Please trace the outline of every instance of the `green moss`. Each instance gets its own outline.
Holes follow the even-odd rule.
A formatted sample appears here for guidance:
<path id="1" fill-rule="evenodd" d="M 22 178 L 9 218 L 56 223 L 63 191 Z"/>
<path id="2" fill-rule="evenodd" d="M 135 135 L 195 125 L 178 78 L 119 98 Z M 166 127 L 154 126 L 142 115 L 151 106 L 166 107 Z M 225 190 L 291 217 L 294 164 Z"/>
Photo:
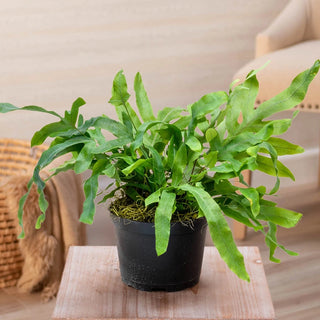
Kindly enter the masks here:
<path id="1" fill-rule="evenodd" d="M 112 202 L 110 206 L 110 211 L 115 215 L 127 219 L 135 221 L 144 222 L 149 222 L 153 223 L 155 215 L 156 208 L 156 204 L 145 207 L 144 203 L 144 199 L 134 201 L 128 197 L 124 195 Z M 178 222 L 187 223 L 192 221 L 198 218 L 198 209 L 191 203 L 182 198 L 178 199 L 177 197 L 176 209 L 172 216 L 171 222 Z"/>

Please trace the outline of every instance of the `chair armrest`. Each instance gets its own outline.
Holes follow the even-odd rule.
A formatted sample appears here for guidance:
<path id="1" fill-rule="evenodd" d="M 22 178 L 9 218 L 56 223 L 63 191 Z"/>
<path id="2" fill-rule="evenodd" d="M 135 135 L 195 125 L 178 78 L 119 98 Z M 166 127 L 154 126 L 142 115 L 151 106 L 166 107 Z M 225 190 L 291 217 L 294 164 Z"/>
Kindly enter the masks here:
<path id="1" fill-rule="evenodd" d="M 263 31 L 256 36 L 256 49 L 255 56 L 258 57 L 266 54 L 298 43 L 304 40 L 307 24 L 307 9 L 307 1 L 299 0 L 292 0 L 271 24 L 268 28 Z"/>

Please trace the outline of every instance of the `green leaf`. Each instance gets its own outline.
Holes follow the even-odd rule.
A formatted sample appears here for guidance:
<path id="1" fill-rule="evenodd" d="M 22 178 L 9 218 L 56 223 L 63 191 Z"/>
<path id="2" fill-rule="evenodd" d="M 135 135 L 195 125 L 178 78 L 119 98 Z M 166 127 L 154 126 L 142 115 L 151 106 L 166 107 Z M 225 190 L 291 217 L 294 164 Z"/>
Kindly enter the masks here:
<path id="1" fill-rule="evenodd" d="M 50 180 L 52 177 L 60 173 L 60 172 L 64 172 L 69 170 L 73 170 L 74 169 L 75 159 L 73 158 L 70 160 L 65 161 L 62 165 L 61 165 L 53 169 L 53 173 L 50 177 L 45 180 L 46 181 Z"/>
<path id="2" fill-rule="evenodd" d="M 232 164 L 225 162 L 223 162 L 223 163 L 215 167 L 211 168 L 211 170 L 217 172 L 222 173 L 226 173 L 233 172 L 234 170 Z"/>
<path id="3" fill-rule="evenodd" d="M 174 141 L 173 137 L 172 137 L 169 144 L 167 151 L 167 159 L 166 168 L 170 171 L 173 166 L 174 159 L 175 157 L 176 151 L 174 143 Z"/>
<path id="4" fill-rule="evenodd" d="M 110 160 L 108 160 L 103 171 L 102 170 L 102 174 L 107 176 L 111 178 L 114 178 L 116 173 L 116 169 L 114 165 L 113 164 L 108 162 Z"/>
<path id="5" fill-rule="evenodd" d="M 186 144 L 191 150 L 197 152 L 201 152 L 202 150 L 202 144 L 200 142 L 195 136 L 191 135 L 187 138 Z"/>
<path id="6" fill-rule="evenodd" d="M 198 101 L 194 103 L 191 107 L 192 115 L 193 118 L 196 118 L 204 116 L 207 114 L 211 113 L 216 110 L 216 109 L 228 101 L 228 95 L 223 91 L 219 91 L 217 92 L 210 93 L 204 96 Z"/>
<path id="7" fill-rule="evenodd" d="M 164 108 L 158 112 L 157 119 L 158 120 L 160 121 L 169 123 L 171 121 L 175 119 L 181 119 L 181 113 L 185 110 L 182 108 L 176 107 L 172 108 L 168 107 L 166 107 Z"/>
<path id="8" fill-rule="evenodd" d="M 146 159 L 139 159 L 136 161 L 135 162 L 124 169 L 122 171 L 125 175 L 129 175 L 131 173 L 136 169 L 145 164 L 148 160 Z"/>
<path id="9" fill-rule="evenodd" d="M 206 140 L 206 141 L 210 143 L 210 142 L 214 140 L 214 139 L 217 135 L 217 131 L 214 129 L 213 128 L 209 128 L 206 132 L 205 134 Z"/>
<path id="10" fill-rule="evenodd" d="M 259 86 L 258 82 L 255 75 L 253 75 L 246 79 L 244 83 L 240 85 L 238 85 L 230 95 L 226 111 L 226 127 L 229 133 L 233 135 L 239 126 L 245 126 L 252 115 L 254 111 L 255 103 L 258 92 Z M 242 116 L 242 124 L 239 124 L 238 120 L 241 112 Z"/>
<path id="11" fill-rule="evenodd" d="M 100 116 L 102 117 L 97 117 L 95 121 L 92 126 L 106 130 L 112 133 L 114 136 L 119 137 L 130 137 L 133 135 L 132 134 L 125 125 L 110 118 L 106 116 Z"/>
<path id="12" fill-rule="evenodd" d="M 245 214 L 244 210 L 238 211 L 229 206 L 223 205 L 220 204 L 220 207 L 223 212 L 229 217 L 244 224 L 249 227 L 253 228 L 256 232 L 262 228 L 258 226 L 256 226 L 250 221 L 249 217 Z"/>
<path id="13" fill-rule="evenodd" d="M 88 169 L 89 169 L 91 163 L 93 159 L 93 154 L 96 148 L 96 142 L 92 140 L 87 142 L 81 150 L 81 151 L 76 159 L 75 165 L 74 167 L 75 173 L 79 174 L 83 172 Z"/>
<path id="14" fill-rule="evenodd" d="M 138 72 L 136 75 L 134 82 L 134 88 L 136 95 L 136 101 L 139 112 L 144 122 L 145 121 L 151 121 L 155 120 L 153 113 L 152 107 L 149 100 L 142 81 L 141 74 Z"/>
<path id="15" fill-rule="evenodd" d="M 48 203 L 44 196 L 45 182 L 41 179 L 40 174 L 40 170 L 47 166 L 49 164 L 55 159 L 60 156 L 69 152 L 70 152 L 70 147 L 81 144 L 86 142 L 90 139 L 86 137 L 74 137 L 62 143 L 53 146 L 43 152 L 34 170 L 32 179 L 34 183 L 36 183 L 39 195 L 39 207 L 43 214 L 40 219 L 38 219 L 37 225 L 39 228 L 42 221 L 43 223 L 45 212 L 48 206 Z"/>
<path id="16" fill-rule="evenodd" d="M 21 232 L 18 236 L 19 239 L 23 239 L 25 236 L 25 234 L 23 224 L 23 215 L 24 211 L 23 211 L 25 203 L 30 193 L 33 183 L 33 178 L 31 178 L 28 183 L 27 186 L 27 192 L 19 199 L 19 203 L 18 216 L 19 225 L 21 228 Z"/>
<path id="17" fill-rule="evenodd" d="M 18 110 L 23 110 L 40 112 L 50 114 L 55 116 L 63 120 L 63 119 L 60 115 L 53 111 L 49 111 L 41 107 L 35 106 L 27 106 L 19 108 L 9 103 L 0 103 L 0 113 L 5 113 Z"/>
<path id="18" fill-rule="evenodd" d="M 9 103 L 0 103 L 0 111 L 1 113 L 5 113 L 21 109 Z"/>
<path id="19" fill-rule="evenodd" d="M 269 229 L 266 237 L 265 240 L 266 243 L 269 248 L 269 260 L 276 263 L 280 263 L 281 262 L 280 259 L 275 258 L 274 255 L 275 251 L 277 247 L 277 241 L 276 237 L 277 227 L 275 223 L 269 222 L 268 225 L 269 225 Z"/>
<path id="20" fill-rule="evenodd" d="M 166 178 L 165 176 L 164 169 L 161 157 L 159 154 L 153 147 L 149 146 L 147 148 L 149 149 L 152 155 L 153 165 L 153 176 L 155 181 L 158 186 L 158 187 L 162 187 L 166 182 Z"/>
<path id="21" fill-rule="evenodd" d="M 132 141 L 130 137 L 122 137 L 120 138 L 108 141 L 101 145 L 96 147 L 94 151 L 95 154 L 105 153 L 115 149 L 123 148 Z"/>
<path id="22" fill-rule="evenodd" d="M 267 142 L 272 145 L 275 149 L 278 155 L 287 155 L 303 153 L 304 151 L 304 149 L 298 145 L 293 144 L 285 140 L 279 138 L 273 137 L 267 141 Z"/>
<path id="23" fill-rule="evenodd" d="M 282 208 L 269 206 L 261 205 L 260 210 L 260 214 L 256 217 L 261 220 L 268 221 L 272 222 L 285 228 L 292 228 L 298 223 L 302 216 L 302 214 L 286 209 Z"/>
<path id="24" fill-rule="evenodd" d="M 217 92 L 215 92 L 208 94 L 204 96 L 198 101 L 194 103 L 191 107 L 192 118 L 188 128 L 189 134 L 193 134 L 194 131 L 197 123 L 197 119 L 202 117 L 208 114 L 213 112 L 217 109 L 223 104 L 227 102 L 228 98 L 228 96 L 225 92 L 221 91 Z"/>
<path id="25" fill-rule="evenodd" d="M 83 211 L 80 217 L 80 222 L 82 222 L 88 224 L 92 224 L 93 222 L 93 218 L 95 214 L 95 205 L 94 201 L 96 197 L 98 189 L 98 180 L 99 174 L 95 173 L 97 174 L 93 174 L 90 178 L 85 181 L 84 186 L 85 200 L 83 206 Z"/>
<path id="26" fill-rule="evenodd" d="M 269 227 L 269 230 L 267 234 L 265 234 L 265 240 L 267 245 L 270 249 L 270 260 L 279 264 L 280 260 L 274 257 L 274 253 L 276 248 L 280 248 L 281 249 L 288 254 L 292 256 L 298 256 L 298 253 L 295 252 L 287 249 L 282 245 L 281 245 L 277 242 L 276 235 L 277 228 L 276 224 L 270 222 L 268 223 Z"/>
<path id="27" fill-rule="evenodd" d="M 147 131 L 148 130 L 154 126 L 160 124 L 164 124 L 160 121 L 148 121 L 144 123 L 138 128 L 136 135 L 135 140 L 132 144 L 133 151 L 139 148 L 140 148 L 143 143 L 143 138 L 145 134 Z M 165 124 L 166 126 L 168 125 L 166 124 Z"/>
<path id="28" fill-rule="evenodd" d="M 208 223 L 210 233 L 213 241 L 222 258 L 233 272 L 240 278 L 244 280 L 250 281 L 249 275 L 246 271 L 243 256 L 239 251 L 233 239 L 232 233 L 225 219 L 222 214 L 219 206 L 209 194 L 201 188 L 188 185 L 183 185 L 178 188 L 192 194 L 196 200 L 199 206 L 199 208 L 205 216 Z"/>
<path id="29" fill-rule="evenodd" d="M 74 101 L 71 110 L 71 115 L 70 122 L 73 124 L 71 125 L 75 125 L 77 121 L 79 110 L 80 107 L 86 104 L 86 102 L 80 97 Z"/>
<path id="30" fill-rule="evenodd" d="M 211 169 L 214 168 L 215 165 L 217 161 L 218 151 L 211 151 L 207 154 L 204 154 L 204 158 L 205 162 L 204 164 L 207 168 Z"/>
<path id="31" fill-rule="evenodd" d="M 180 119 L 173 123 L 173 124 L 181 130 L 183 130 L 187 128 L 190 123 L 190 122 L 192 118 L 190 115 L 185 115 L 187 116 L 182 116 Z"/>
<path id="32" fill-rule="evenodd" d="M 157 190 L 148 196 L 145 200 L 145 205 L 146 207 L 150 205 L 151 204 L 159 202 L 160 196 L 163 189 L 161 188 Z"/>
<path id="33" fill-rule="evenodd" d="M 270 155 L 272 160 L 276 176 L 276 182 L 274 186 L 270 192 L 270 194 L 273 194 L 277 192 L 280 186 L 279 172 L 278 167 L 277 153 L 274 147 L 270 144 L 266 142 L 264 142 L 260 144 L 260 147 L 267 150 L 267 151 Z"/>
<path id="34" fill-rule="evenodd" d="M 167 249 L 169 241 L 170 233 L 170 223 L 172 215 L 175 210 L 175 204 L 176 194 L 174 193 L 168 192 L 164 190 L 161 195 L 159 203 L 155 213 L 155 227 L 156 249 L 157 255 L 159 256 L 165 253 Z"/>
<path id="35" fill-rule="evenodd" d="M 130 95 L 127 90 L 127 84 L 125 76 L 124 77 L 123 72 L 121 69 L 116 75 L 113 82 L 112 92 L 112 96 L 108 102 L 115 106 L 118 117 L 121 122 L 123 122 L 122 113 L 126 113 L 129 117 L 135 129 L 136 129 L 141 125 L 141 121 L 139 119 L 137 115 L 128 102 Z"/>
<path id="36" fill-rule="evenodd" d="M 277 175 L 272 159 L 259 155 L 257 155 L 256 161 L 257 165 L 256 169 L 272 176 L 277 176 Z M 278 160 L 277 162 L 278 174 L 279 177 L 288 177 L 292 179 L 293 181 L 295 180 L 294 176 L 290 170 Z"/>
<path id="37" fill-rule="evenodd" d="M 115 106 L 124 106 L 129 99 L 130 95 L 127 90 L 127 84 L 125 76 L 123 74 L 123 69 L 116 74 L 116 75 L 113 81 L 112 94 L 112 96 L 108 102 Z"/>
<path id="38" fill-rule="evenodd" d="M 240 193 L 249 201 L 251 210 L 254 217 L 255 217 L 259 214 L 260 210 L 260 203 L 259 205 L 260 198 L 259 194 L 255 188 L 239 188 Z"/>
<path id="39" fill-rule="evenodd" d="M 54 122 L 47 125 L 42 128 L 33 135 L 31 142 L 31 146 L 41 145 L 48 137 L 55 137 L 61 133 L 74 128 L 62 121 L 58 121 L 60 122 Z"/>
<path id="40" fill-rule="evenodd" d="M 288 110 L 294 107 L 300 103 L 304 98 L 306 94 L 309 85 L 318 72 L 320 65 L 320 60 L 317 60 L 311 68 L 306 70 L 295 77 L 290 86 L 279 94 L 269 100 L 262 103 L 255 111 L 253 118 L 255 120 L 261 120 L 281 111 Z"/>
<path id="41" fill-rule="evenodd" d="M 187 164 L 187 149 L 185 144 L 182 144 L 178 150 L 176 154 L 173 162 L 172 171 L 172 186 L 176 186 L 180 184 L 183 178 L 183 174 Z"/>

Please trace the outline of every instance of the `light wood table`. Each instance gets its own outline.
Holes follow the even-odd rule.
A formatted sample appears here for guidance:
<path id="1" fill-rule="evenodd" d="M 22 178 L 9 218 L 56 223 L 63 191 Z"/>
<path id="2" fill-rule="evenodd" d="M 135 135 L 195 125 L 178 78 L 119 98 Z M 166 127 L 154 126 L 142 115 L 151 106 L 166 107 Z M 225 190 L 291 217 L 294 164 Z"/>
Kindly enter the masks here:
<path id="1" fill-rule="evenodd" d="M 227 267 L 214 247 L 206 247 L 200 283 L 193 288 L 174 293 L 160 292 L 148 292 L 138 291 L 125 285 L 121 282 L 116 249 L 115 247 L 87 247 L 71 247 L 69 253 L 60 288 L 55 309 L 53 315 L 53 320 L 72 319 L 166 319 L 248 319 L 252 320 L 259 319 L 267 320 L 276 319 L 258 247 L 239 247 L 245 259 L 247 270 L 251 278 L 250 284 L 238 279 Z"/>

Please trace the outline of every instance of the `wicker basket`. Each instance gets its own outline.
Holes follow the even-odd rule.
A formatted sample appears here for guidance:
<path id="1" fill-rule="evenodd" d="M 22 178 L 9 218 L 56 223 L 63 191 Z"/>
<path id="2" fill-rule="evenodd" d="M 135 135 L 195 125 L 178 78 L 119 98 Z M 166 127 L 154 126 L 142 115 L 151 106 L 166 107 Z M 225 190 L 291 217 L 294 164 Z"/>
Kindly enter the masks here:
<path id="1" fill-rule="evenodd" d="M 16 232 L 14 220 L 10 218 L 6 204 L 6 196 L 1 187 L 1 184 L 11 176 L 32 173 L 33 169 L 42 153 L 47 148 L 43 146 L 30 147 L 30 142 L 22 140 L 6 139 L 0 139 L 0 288 L 3 288 L 16 285 L 17 282 L 21 274 L 23 263 L 23 258 L 19 248 L 19 245 Z"/>

